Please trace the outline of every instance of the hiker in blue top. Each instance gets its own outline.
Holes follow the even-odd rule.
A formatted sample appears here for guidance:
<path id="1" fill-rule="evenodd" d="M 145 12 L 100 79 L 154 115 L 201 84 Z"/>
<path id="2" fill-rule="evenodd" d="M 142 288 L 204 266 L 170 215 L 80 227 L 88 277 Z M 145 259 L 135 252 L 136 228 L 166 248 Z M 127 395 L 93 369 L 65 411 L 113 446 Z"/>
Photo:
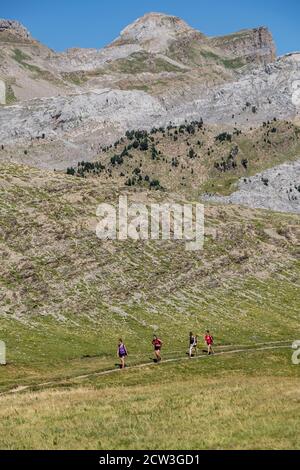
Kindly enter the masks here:
<path id="1" fill-rule="evenodd" d="M 120 338 L 118 343 L 117 356 L 119 357 L 120 361 L 120 368 L 123 369 L 125 368 L 125 359 L 128 354 L 127 351 L 127 349 L 121 338 Z"/>

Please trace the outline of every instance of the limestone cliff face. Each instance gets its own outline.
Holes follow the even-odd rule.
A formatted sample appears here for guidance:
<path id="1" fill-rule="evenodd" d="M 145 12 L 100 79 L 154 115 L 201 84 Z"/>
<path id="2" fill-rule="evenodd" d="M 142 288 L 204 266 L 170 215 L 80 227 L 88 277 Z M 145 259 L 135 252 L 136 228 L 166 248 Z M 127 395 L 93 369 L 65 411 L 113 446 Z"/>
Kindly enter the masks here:
<path id="1" fill-rule="evenodd" d="M 293 120 L 300 116 L 300 53 L 276 59 L 273 64 L 256 68 L 251 72 L 242 75 L 236 81 L 205 89 L 198 89 L 197 96 L 184 99 L 179 91 L 161 99 L 143 91 L 133 90 L 129 91 L 121 90 L 103 89 L 57 97 L 28 101 L 21 105 L 0 107 L 0 142 L 6 145 L 26 145 L 44 134 L 43 145 L 47 143 L 48 149 L 59 143 L 59 152 L 53 150 L 52 161 L 46 166 L 58 168 L 57 157 L 62 165 L 67 166 L 80 158 L 83 152 L 81 144 L 85 146 L 84 151 L 85 158 L 92 158 L 94 151 L 92 147 L 94 140 L 100 145 L 110 145 L 129 129 L 145 129 L 149 130 L 153 127 L 165 126 L 171 121 L 178 125 L 187 120 L 191 121 L 202 117 L 205 122 L 218 126 L 228 125 L 248 128 L 269 120 L 275 117 L 279 120 Z"/>
<path id="2" fill-rule="evenodd" d="M 210 43 L 215 47 L 217 47 L 225 52 L 242 59 L 246 60 L 246 62 L 250 62 L 262 64 L 266 64 L 274 61 L 276 57 L 276 49 L 272 35 L 266 26 L 248 30 L 243 30 L 237 33 L 225 36 L 210 39 Z"/>

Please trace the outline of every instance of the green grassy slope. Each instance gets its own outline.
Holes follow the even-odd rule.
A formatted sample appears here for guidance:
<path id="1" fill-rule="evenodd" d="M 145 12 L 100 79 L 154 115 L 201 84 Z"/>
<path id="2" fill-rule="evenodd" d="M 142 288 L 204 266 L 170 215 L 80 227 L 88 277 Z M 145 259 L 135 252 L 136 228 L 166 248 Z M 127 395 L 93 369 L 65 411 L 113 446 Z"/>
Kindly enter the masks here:
<path id="1" fill-rule="evenodd" d="M 245 343 L 294 338 L 299 324 L 299 267 L 297 241 L 299 217 L 234 207 L 219 207 L 212 205 L 206 207 L 206 233 L 204 251 L 187 252 L 180 241 L 121 242 L 99 241 L 95 235 L 97 204 L 103 201 L 116 202 L 119 191 L 113 180 L 102 186 L 97 178 L 85 179 L 5 164 L 1 169 L 1 228 L 2 232 L 1 297 L 0 332 L 8 347 L 8 367 L 1 368 L 0 383 L 2 389 L 43 379 L 67 377 L 89 370 L 99 370 L 111 367 L 115 361 L 116 340 L 122 335 L 128 346 L 132 361 L 140 362 L 148 359 L 151 352 L 151 335 L 157 331 L 164 339 L 166 354 L 180 350 L 185 355 L 187 332 L 193 330 L 200 334 L 207 328 L 212 328 L 218 344 Z M 148 191 L 147 197 L 156 202 L 173 197 L 180 202 L 182 196 L 156 191 Z M 138 200 L 146 195 L 127 187 L 129 200 Z M 82 356 L 97 356 L 93 358 L 82 359 Z M 216 228 L 216 237 L 211 236 Z"/>
<path id="2" fill-rule="evenodd" d="M 158 181 L 160 186 L 166 190 L 180 192 L 191 197 L 196 197 L 205 192 L 227 195 L 234 191 L 239 178 L 248 178 L 257 173 L 281 163 L 299 158 L 300 152 L 300 128 L 290 122 L 273 120 L 265 123 L 257 128 L 251 128 L 243 131 L 234 127 L 234 116 L 232 116 L 232 126 L 227 128 L 220 128 L 204 125 L 199 121 L 178 126 L 170 125 L 166 128 L 152 129 L 149 133 L 137 130 L 129 132 L 110 147 L 101 149 L 93 162 L 78 162 L 78 167 L 69 169 L 77 175 L 86 176 L 96 176 L 103 182 L 107 182 L 111 178 L 118 181 L 119 185 L 131 185 L 144 188 L 148 188 L 154 181 Z M 250 103 L 245 103 L 245 111 L 251 115 L 255 109 Z"/>
<path id="3" fill-rule="evenodd" d="M 187 252 L 182 241 L 99 241 L 95 234 L 97 205 L 102 202 L 117 203 L 119 194 L 127 194 L 129 202 L 193 202 L 203 190 L 231 191 L 238 177 L 252 174 L 262 168 L 296 158 L 299 144 L 298 129 L 290 124 L 273 122 L 251 133 L 232 134 L 232 141 L 215 139 L 221 131 L 209 128 L 174 128 L 159 130 L 147 136 L 148 150 L 131 148 L 121 164 L 115 162 L 118 155 L 135 140 L 128 136 L 111 148 L 101 152 L 100 160 L 105 169 L 81 173 L 86 164 L 78 167 L 80 177 L 3 163 L 0 168 L 0 224 L 1 232 L 0 305 L 0 338 L 6 341 L 8 364 L 0 368 L 0 406 L 0 417 L 3 427 L 0 448 L 144 448 L 298 448 L 299 442 L 296 431 L 299 408 L 299 367 L 292 365 L 290 345 L 299 335 L 299 216 L 232 206 L 205 205 L 205 242 L 203 251 Z M 188 361 L 186 357 L 188 332 L 192 330 L 201 336 L 207 327 L 215 334 L 216 352 L 275 341 L 284 341 L 270 346 L 286 348 L 249 351 Z M 121 335 L 129 349 L 128 370 L 105 375 L 97 374 L 117 367 L 116 342 Z M 164 340 L 163 359 L 177 359 L 157 366 L 152 361 L 151 339 L 154 331 Z M 220 172 L 214 163 L 224 161 L 235 145 L 239 148 L 235 167 Z M 150 189 L 150 182 L 159 178 L 161 190 Z M 153 422 L 162 422 L 161 435 L 156 434 Z M 138 174 L 149 174 L 149 181 L 139 178 Z M 180 164 L 172 164 L 175 150 Z M 136 180 L 131 186 L 125 184 L 129 177 Z M 117 433 L 120 426 L 126 429 L 124 436 Z M 247 169 L 241 164 L 243 157 L 248 159 Z M 21 391 L 13 395 L 5 393 L 17 388 Z M 196 156 L 189 157 L 190 148 L 194 149 Z M 153 152 L 151 136 L 157 152 Z"/>

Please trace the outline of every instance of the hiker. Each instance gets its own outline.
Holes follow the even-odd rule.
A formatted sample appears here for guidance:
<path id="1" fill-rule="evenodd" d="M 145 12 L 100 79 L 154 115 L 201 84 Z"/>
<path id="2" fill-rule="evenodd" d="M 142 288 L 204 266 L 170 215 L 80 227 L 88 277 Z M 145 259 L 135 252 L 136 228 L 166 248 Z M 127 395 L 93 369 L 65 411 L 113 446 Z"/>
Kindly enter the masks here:
<path id="1" fill-rule="evenodd" d="M 163 343 L 162 342 L 155 334 L 153 337 L 152 345 L 154 346 L 154 350 L 156 358 L 156 361 L 159 362 L 161 361 L 161 356 L 160 351 Z"/>
<path id="2" fill-rule="evenodd" d="M 121 338 L 120 337 L 118 344 L 117 355 L 120 360 L 120 368 L 123 369 L 125 368 L 125 359 L 128 354 L 127 351 L 127 349 Z"/>
<path id="3" fill-rule="evenodd" d="M 214 352 L 212 348 L 213 341 L 213 336 L 211 335 L 209 330 L 207 330 L 205 335 L 204 337 L 206 345 L 207 343 L 208 351 L 208 355 L 213 354 L 214 354 Z"/>
<path id="4" fill-rule="evenodd" d="M 194 351 L 196 355 L 197 341 L 197 336 L 196 336 L 191 332 L 190 331 L 189 338 L 189 356 L 191 359 L 193 355 L 193 351 Z"/>

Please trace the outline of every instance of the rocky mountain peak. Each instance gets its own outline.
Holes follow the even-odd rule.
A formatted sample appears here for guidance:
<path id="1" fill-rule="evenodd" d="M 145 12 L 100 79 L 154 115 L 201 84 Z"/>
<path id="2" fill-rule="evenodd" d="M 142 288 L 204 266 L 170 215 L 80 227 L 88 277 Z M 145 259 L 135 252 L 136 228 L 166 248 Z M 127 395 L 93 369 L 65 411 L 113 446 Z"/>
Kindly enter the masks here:
<path id="1" fill-rule="evenodd" d="M 114 45 L 138 43 L 152 52 L 160 52 L 166 49 L 172 41 L 176 40 L 180 36 L 195 33 L 195 30 L 188 25 L 185 21 L 177 17 L 160 13 L 148 13 L 138 19 L 124 29 L 117 40 L 113 43 Z"/>
<path id="2" fill-rule="evenodd" d="M 4 19 L 0 19 L 0 34 L 7 33 L 8 35 L 15 36 L 18 38 L 23 39 L 32 39 L 30 32 L 19 22 L 15 20 Z"/>

